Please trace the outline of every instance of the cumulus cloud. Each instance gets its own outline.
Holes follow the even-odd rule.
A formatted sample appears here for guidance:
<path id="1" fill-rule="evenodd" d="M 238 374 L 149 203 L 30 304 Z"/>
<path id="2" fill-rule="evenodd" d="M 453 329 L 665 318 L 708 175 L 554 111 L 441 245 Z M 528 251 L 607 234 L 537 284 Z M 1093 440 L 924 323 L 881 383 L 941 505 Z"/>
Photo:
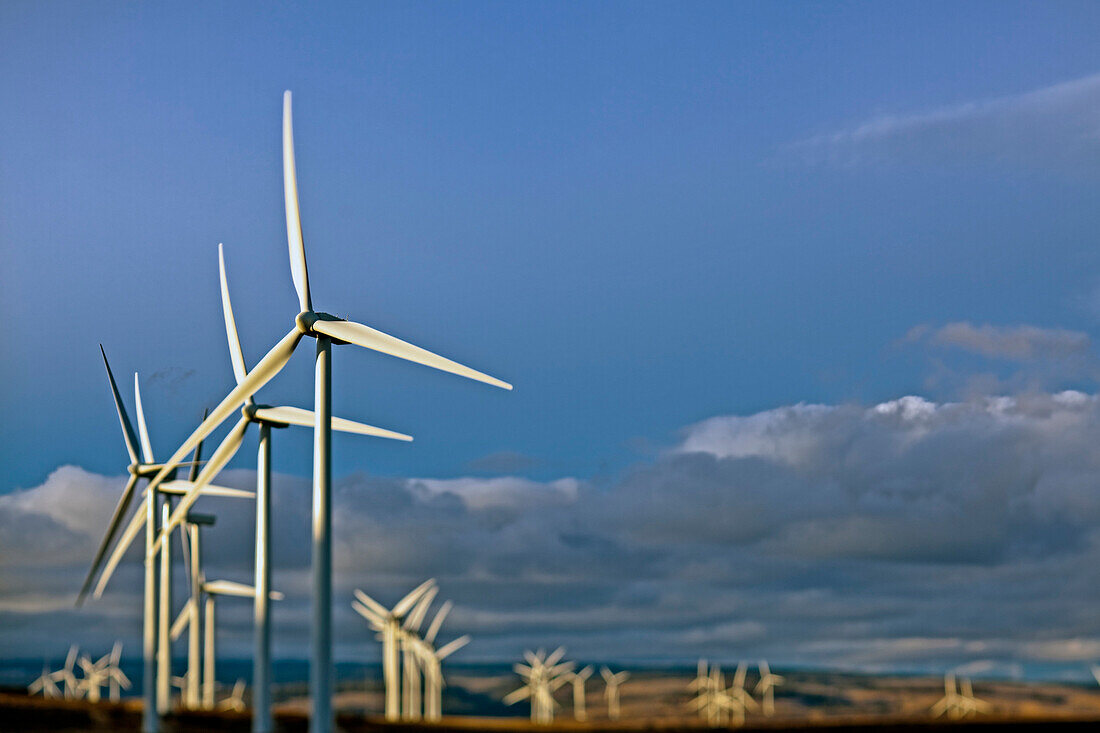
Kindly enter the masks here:
<path id="1" fill-rule="evenodd" d="M 783 661 L 869 669 L 974 664 L 1004 671 L 1029 662 L 1076 664 L 1095 650 L 1093 609 L 1099 600 L 1094 568 L 1100 563 L 1100 491 L 1095 490 L 1100 458 L 1100 398 L 1078 391 L 937 402 L 913 396 L 874 405 L 792 405 L 745 416 L 720 416 L 686 427 L 675 444 L 606 485 L 569 477 L 543 482 L 518 477 L 384 478 L 355 473 L 335 485 L 336 624 L 339 655 L 377 655 L 374 642 L 346 601 L 356 586 L 389 603 L 430 575 L 457 604 L 447 629 L 475 635 L 465 659 L 511 658 L 525 646 L 566 643 L 590 658 L 689 660 L 701 652 L 712 656 L 762 654 Z M 68 606 L 122 481 L 65 466 L 39 486 L 0 497 L 0 647 L 5 654 L 36 653 L 56 636 L 56 627 L 81 628 L 94 639 L 138 638 L 140 570 L 136 557 L 128 560 L 106 597 L 78 613 Z M 280 654 L 302 654 L 308 637 L 310 491 L 307 478 L 275 477 L 275 585 L 289 596 L 275 610 Z M 252 521 L 249 502 L 217 503 L 218 524 L 207 532 L 206 560 L 210 576 L 249 579 Z M 227 653 L 248 653 L 248 604 L 226 604 L 222 630 Z M 220 483 L 250 486 L 251 471 L 229 471 Z M 997 339 L 986 334 L 980 348 L 997 350 Z M 1008 354 L 1027 354 L 1026 347 L 1011 345 Z"/>
<path id="2" fill-rule="evenodd" d="M 893 161 L 958 163 L 981 161 L 1022 164 L 1044 168 L 1054 166 L 1083 170 L 1094 167 L 1100 157 L 1100 73 L 1024 92 L 955 104 L 917 112 L 880 114 L 843 129 L 809 138 L 791 146 L 793 151 L 811 162 L 847 165 Z"/>

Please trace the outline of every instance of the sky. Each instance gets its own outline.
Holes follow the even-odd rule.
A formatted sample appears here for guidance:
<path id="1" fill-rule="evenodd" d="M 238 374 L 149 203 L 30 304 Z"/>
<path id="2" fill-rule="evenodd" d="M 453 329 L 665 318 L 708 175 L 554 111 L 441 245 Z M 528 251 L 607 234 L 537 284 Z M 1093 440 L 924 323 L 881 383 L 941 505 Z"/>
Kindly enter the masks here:
<path id="1" fill-rule="evenodd" d="M 314 306 L 386 331 L 516 384 L 511 394 L 354 348 L 334 350 L 335 413 L 416 436 L 411 444 L 336 437 L 337 598 L 360 586 L 391 602 L 430 574 L 457 606 L 447 631 L 475 635 L 465 659 L 512 659 L 528 645 L 568 643 L 579 657 L 661 661 L 768 656 L 780 663 L 881 670 L 966 666 L 974 672 L 1084 677 L 1100 654 L 1097 479 L 1100 255 L 1093 244 L 1100 165 L 1100 10 L 1093 3 L 515 3 L 179 4 L 0 3 L 0 315 L 12 327 L 0 371 L 0 657 L 45 655 L 57 624 L 80 625 L 85 644 L 138 641 L 138 562 L 132 559 L 103 600 L 74 612 L 71 600 L 122 486 L 127 460 L 97 349 L 102 343 L 131 406 L 130 375 L 138 371 L 155 454 L 165 458 L 232 385 L 217 286 L 217 243 L 222 243 L 246 360 L 252 365 L 287 329 L 297 310 L 287 259 L 279 139 L 282 90 L 292 89 L 300 197 Z M 309 433 L 289 430 L 275 434 L 276 512 L 285 603 L 276 614 L 276 653 L 304 653 L 308 612 Z M 219 514 L 208 561 L 235 579 L 247 579 L 249 508 L 203 504 Z M 307 347 L 258 395 L 264 402 L 310 407 L 313 386 Z M 338 657 L 371 659 L 378 651 L 346 603 L 337 603 Z M 226 613 L 226 648 L 248 653 L 248 611 Z M 251 484 L 251 436 L 221 483 Z"/>

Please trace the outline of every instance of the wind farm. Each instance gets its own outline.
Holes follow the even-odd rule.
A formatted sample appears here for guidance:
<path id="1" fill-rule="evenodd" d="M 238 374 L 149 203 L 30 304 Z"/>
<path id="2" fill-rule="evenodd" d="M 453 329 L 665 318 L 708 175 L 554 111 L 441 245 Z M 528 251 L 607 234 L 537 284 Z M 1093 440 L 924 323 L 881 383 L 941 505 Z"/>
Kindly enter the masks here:
<path id="1" fill-rule="evenodd" d="M 753 731 L 1094 730 L 1100 713 L 1100 249 L 1093 244 L 1100 186 L 1100 12 L 1082 3 L 827 4 L 489 3 L 84 4 L 47 0 L 0 4 L 0 161 L 0 313 L 11 328 L 0 383 L 0 730 L 94 732 Z"/>

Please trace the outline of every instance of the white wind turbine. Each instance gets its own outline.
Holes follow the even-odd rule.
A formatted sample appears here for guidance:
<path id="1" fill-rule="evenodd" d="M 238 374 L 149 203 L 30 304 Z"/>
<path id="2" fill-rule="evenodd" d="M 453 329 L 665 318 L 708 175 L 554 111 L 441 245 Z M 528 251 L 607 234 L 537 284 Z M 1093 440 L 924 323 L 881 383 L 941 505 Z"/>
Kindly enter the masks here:
<path id="1" fill-rule="evenodd" d="M 951 719 L 961 718 L 964 714 L 965 708 L 957 689 L 956 678 L 954 672 L 947 672 L 944 678 L 945 695 L 935 703 L 930 710 L 933 717 L 946 716 Z"/>
<path id="2" fill-rule="evenodd" d="M 32 695 L 40 693 L 44 698 L 51 699 L 62 698 L 62 692 L 57 686 L 47 665 L 44 662 L 41 675 L 28 685 L 28 693 Z"/>
<path id="3" fill-rule="evenodd" d="M 244 701 L 244 694 L 246 687 L 244 679 L 238 679 L 235 684 L 229 697 L 218 703 L 217 710 L 240 712 L 244 711 L 246 708 Z"/>
<path id="4" fill-rule="evenodd" d="M 313 540 L 313 608 L 310 675 L 311 729 L 314 733 L 328 733 L 333 727 L 332 693 L 331 574 L 331 348 L 334 343 L 356 345 L 510 390 L 509 384 L 367 326 L 313 310 L 299 211 L 292 129 L 291 93 L 284 93 L 283 118 L 283 153 L 284 197 L 292 277 L 299 299 L 300 311 L 294 319 L 294 326 L 260 361 L 179 447 L 164 467 L 153 479 L 154 484 L 164 480 L 183 457 L 286 365 L 303 336 L 315 337 L 317 345 L 315 365 Z M 196 482 L 212 479 L 236 449 L 248 419 L 243 417 L 215 452 Z M 181 502 L 166 530 L 179 523 L 193 499 L 189 493 Z"/>
<path id="5" fill-rule="evenodd" d="M 158 728 L 158 715 L 166 711 L 168 706 L 170 651 L 168 647 L 168 609 L 170 601 L 170 556 L 164 552 L 158 569 L 156 553 L 152 551 L 157 521 L 159 495 L 185 494 L 193 485 L 193 481 L 178 481 L 174 479 L 176 467 L 155 463 L 141 401 L 139 383 L 135 373 L 135 403 L 140 434 L 140 457 L 138 451 L 139 441 L 126 411 L 102 346 L 101 353 L 122 431 L 125 445 L 131 461 L 128 467 L 130 477 L 119 500 L 75 603 L 81 605 L 96 575 L 100 572 L 94 595 L 98 598 L 130 545 L 144 526 L 146 530 L 146 544 L 143 613 L 144 698 L 143 727 L 146 731 Z M 115 544 L 115 549 L 107 563 L 102 565 L 106 551 L 114 539 L 131 503 L 138 482 L 142 477 L 147 480 L 144 509 L 136 512 L 122 535 Z M 251 497 L 252 493 L 208 485 L 200 489 L 203 495 L 233 497 Z M 193 480 L 201 449 L 201 442 L 196 447 L 191 471 Z M 161 478 L 149 478 L 155 474 Z"/>
<path id="6" fill-rule="evenodd" d="M 573 662 L 560 662 L 565 653 L 565 649 L 561 646 L 548 656 L 543 648 L 535 652 L 527 651 L 523 653 L 527 664 L 517 664 L 512 668 L 524 680 L 524 685 L 505 696 L 502 701 L 508 706 L 525 699 L 530 699 L 532 723 L 549 724 L 553 722 L 554 710 L 559 705 L 553 698 L 553 693 L 569 681 L 574 666 Z"/>
<path id="7" fill-rule="evenodd" d="M 111 652 L 106 658 L 106 672 L 108 676 L 109 692 L 109 699 L 113 702 L 119 702 L 121 698 L 121 690 L 131 688 L 131 682 L 121 669 L 120 665 L 122 648 L 122 642 L 116 641 L 112 648 Z"/>
<path id="8" fill-rule="evenodd" d="M 626 671 L 621 671 L 617 673 L 612 673 L 608 667 L 602 666 L 600 671 L 605 683 L 605 696 L 608 702 L 608 716 L 610 720 L 618 720 L 620 715 L 620 705 L 619 700 L 620 696 L 619 687 L 630 677 L 630 673 Z"/>
<path id="9" fill-rule="evenodd" d="M 100 701 L 100 689 L 107 685 L 109 679 L 108 666 L 110 657 L 106 656 L 94 663 L 85 655 L 80 657 L 79 662 L 83 675 L 79 683 L 86 699 L 90 702 L 96 703 Z"/>
<path id="10" fill-rule="evenodd" d="M 724 686 L 724 682 L 720 678 L 720 672 L 717 665 L 712 669 L 708 667 L 707 661 L 701 658 L 698 662 L 696 676 L 689 684 L 689 689 L 696 692 L 696 696 L 690 704 L 697 709 L 700 715 L 712 726 L 718 725 L 720 721 L 720 708 L 718 700 L 719 693 Z"/>
<path id="11" fill-rule="evenodd" d="M 421 679 L 417 645 L 419 638 L 419 630 L 428 609 L 438 592 L 438 588 L 434 586 L 424 594 L 410 613 L 401 628 L 399 636 L 404 676 L 402 694 L 402 719 L 409 721 L 419 720 L 421 715 Z"/>
<path id="12" fill-rule="evenodd" d="M 272 729 L 270 673 L 270 606 L 266 591 L 270 589 L 270 511 L 271 429 L 293 425 L 312 427 L 316 424 L 316 417 L 312 411 L 294 407 L 257 404 L 250 394 L 244 409 L 244 419 L 259 426 L 259 441 L 257 464 L 255 566 L 255 606 L 253 696 L 254 721 L 253 728 L 254 733 L 266 733 Z M 223 246 L 219 244 L 219 275 L 224 321 L 234 376 L 238 385 L 249 378 L 237 330 L 227 283 Z M 332 429 L 342 432 L 406 441 L 412 441 L 411 436 L 332 416 Z M 239 432 L 239 438 L 232 452 L 236 452 L 247 428 L 246 422 Z"/>
<path id="13" fill-rule="evenodd" d="M 766 660 L 761 660 L 759 664 L 760 678 L 755 688 L 755 693 L 761 695 L 761 699 L 762 711 L 765 716 L 770 717 L 774 715 L 774 688 L 784 683 L 785 679 L 781 676 L 772 673 Z"/>
<path id="14" fill-rule="evenodd" d="M 415 638 L 413 642 L 418 657 L 418 661 L 424 673 L 424 719 L 430 722 L 438 722 L 442 717 L 442 690 L 444 683 L 441 667 L 442 661 L 471 641 L 468 635 L 457 638 L 437 649 L 434 644 L 443 621 L 452 607 L 452 603 L 448 600 L 439 609 L 423 638 Z"/>
<path id="15" fill-rule="evenodd" d="M 51 673 L 51 680 L 54 682 L 61 682 L 64 696 L 65 699 L 80 699 L 82 692 L 78 679 L 74 672 L 79 650 L 76 644 L 70 646 L 64 665 L 61 669 Z"/>
<path id="16" fill-rule="evenodd" d="M 975 697 L 970 678 L 962 678 L 960 681 L 960 699 L 962 710 L 961 717 L 967 717 L 981 713 L 989 713 L 992 707 L 986 702 Z"/>
<path id="17" fill-rule="evenodd" d="M 402 598 L 392 609 L 387 609 L 360 589 L 353 592 L 357 600 L 352 603 L 353 608 L 371 624 L 373 628 L 381 634 L 383 645 L 383 675 L 385 690 L 385 716 L 387 720 L 394 721 L 399 719 L 401 690 L 399 648 L 401 628 L 406 616 L 419 600 L 435 586 L 435 579 L 429 579 Z"/>
<path id="18" fill-rule="evenodd" d="M 573 709 L 574 719 L 578 721 L 587 721 L 585 683 L 592 674 L 595 669 L 590 665 L 572 674 L 570 681 L 572 685 L 573 701 Z"/>
<path id="19" fill-rule="evenodd" d="M 757 709 L 757 704 L 747 692 L 744 686 L 747 673 L 747 666 L 741 661 L 736 669 L 733 681 L 730 687 L 719 691 L 718 700 L 720 706 L 729 717 L 731 724 L 739 726 L 744 724 L 747 709 Z"/>

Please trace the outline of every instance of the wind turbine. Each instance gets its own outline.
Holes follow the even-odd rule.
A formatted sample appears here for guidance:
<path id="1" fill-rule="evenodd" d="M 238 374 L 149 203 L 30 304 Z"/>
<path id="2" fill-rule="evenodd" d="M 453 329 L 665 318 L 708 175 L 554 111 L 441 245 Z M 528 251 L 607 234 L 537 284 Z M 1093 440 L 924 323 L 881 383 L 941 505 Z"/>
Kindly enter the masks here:
<path id="1" fill-rule="evenodd" d="M 951 719 L 957 719 L 963 716 L 963 707 L 961 698 L 957 690 L 955 673 L 949 672 L 945 674 L 944 681 L 945 695 L 933 705 L 930 711 L 933 717 L 939 717 L 945 715 Z"/>
<path id="2" fill-rule="evenodd" d="M 387 609 L 360 589 L 353 592 L 357 600 L 352 603 L 353 608 L 370 623 L 375 630 L 381 633 L 383 645 L 383 676 L 385 688 L 385 716 L 387 720 L 394 721 L 400 719 L 400 687 L 398 646 L 401 632 L 401 627 L 405 617 L 419 600 L 435 586 L 435 579 L 429 579 L 407 594 L 391 609 Z"/>
<path id="3" fill-rule="evenodd" d="M 441 662 L 471 641 L 468 635 L 457 638 L 436 650 L 434 643 L 443 622 L 453 605 L 449 600 L 438 610 L 424 637 L 413 640 L 419 663 L 424 673 L 424 719 L 430 722 L 438 722 L 442 716 L 442 688 L 444 684 L 441 668 Z"/>
<path id="4" fill-rule="evenodd" d="M 316 338 L 315 383 L 313 534 L 313 617 L 311 625 L 312 647 L 310 672 L 311 730 L 315 733 L 329 733 L 334 723 L 332 704 L 333 680 L 331 619 L 331 348 L 332 344 L 353 344 L 510 390 L 509 384 L 367 326 L 314 310 L 311 299 L 300 217 L 293 142 L 291 95 L 287 90 L 283 102 L 283 154 L 284 198 L 292 278 L 299 298 L 300 310 L 291 329 L 259 362 L 246 379 L 239 383 L 181 445 L 152 482 L 161 482 L 194 446 L 241 406 L 286 364 L 303 336 Z M 214 453 L 198 480 L 215 475 L 228 458 L 222 459 L 248 423 L 243 418 Z M 189 497 L 184 497 L 170 525 L 181 520 Z"/>
<path id="5" fill-rule="evenodd" d="M 105 657 L 107 661 L 106 668 L 109 686 L 109 699 L 113 702 L 119 702 L 121 698 L 121 689 L 130 689 L 131 685 L 130 679 L 122 671 L 120 665 L 122 646 L 121 641 L 116 641 L 109 656 Z"/>
<path id="6" fill-rule="evenodd" d="M 971 680 L 963 677 L 960 681 L 960 687 L 961 717 L 967 717 L 981 713 L 989 713 L 992 707 L 986 702 L 975 697 L 973 691 Z"/>
<path id="7" fill-rule="evenodd" d="M 783 677 L 772 673 L 766 660 L 761 660 L 759 664 L 760 678 L 755 688 L 755 693 L 761 694 L 762 706 L 762 711 L 765 716 L 770 717 L 774 715 L 774 688 L 786 681 Z"/>
<path id="8" fill-rule="evenodd" d="M 716 664 L 712 670 L 705 659 L 700 658 L 697 667 L 697 675 L 689 684 L 689 690 L 694 690 L 697 694 L 690 704 L 697 709 L 700 715 L 712 726 L 718 725 L 720 716 L 720 709 L 718 701 L 718 693 L 725 685 L 720 679 L 720 672 Z"/>
<path id="9" fill-rule="evenodd" d="M 62 692 L 57 686 L 47 665 L 44 662 L 41 675 L 28 685 L 28 693 L 31 695 L 41 693 L 44 698 L 51 699 L 56 699 L 62 697 Z"/>
<path id="10" fill-rule="evenodd" d="M 80 657 L 79 662 L 83 675 L 80 684 L 86 699 L 90 702 L 96 703 L 100 701 L 100 688 L 107 685 L 109 677 L 108 669 L 109 657 L 105 656 L 93 663 L 89 657 L 85 655 Z"/>
<path id="11" fill-rule="evenodd" d="M 234 685 L 233 689 L 229 697 L 223 700 L 217 705 L 217 709 L 223 711 L 228 711 L 241 712 L 246 709 L 243 698 L 246 687 L 244 679 L 238 679 Z"/>
<path id="12" fill-rule="evenodd" d="M 719 687 L 718 702 L 730 718 L 731 725 L 744 725 L 746 710 L 750 708 L 754 710 L 758 707 L 756 703 L 746 691 L 744 686 L 747 673 L 747 666 L 741 661 L 736 669 L 733 682 L 730 687 L 723 690 Z"/>
<path id="13" fill-rule="evenodd" d="M 216 599 L 222 596 L 252 598 L 256 591 L 254 587 L 238 582 L 225 580 L 203 581 L 202 590 L 205 596 L 205 607 L 203 625 L 205 638 L 203 688 L 203 708 L 208 710 L 214 708 L 215 669 L 216 614 Z M 283 594 L 277 591 L 268 591 L 271 600 L 283 600 Z"/>
<path id="14" fill-rule="evenodd" d="M 424 594 L 410 613 L 401 628 L 399 637 L 402 654 L 404 681 L 402 700 L 402 719 L 410 721 L 420 720 L 422 708 L 421 700 L 422 684 L 417 648 L 419 637 L 419 630 L 427 611 L 438 592 L 438 588 L 434 586 Z"/>
<path id="15" fill-rule="evenodd" d="M 553 699 L 553 693 L 570 680 L 574 662 L 560 662 L 565 653 L 565 649 L 560 647 L 548 656 L 544 650 L 540 649 L 536 652 L 526 651 L 523 655 L 528 664 L 516 664 L 513 668 L 524 681 L 524 685 L 505 696 L 502 701 L 508 706 L 525 699 L 529 699 L 531 704 L 531 719 L 533 723 L 548 724 L 553 721 L 554 709 L 560 705 Z"/>
<path id="16" fill-rule="evenodd" d="M 79 682 L 74 673 L 74 670 L 79 650 L 78 646 L 73 643 L 68 651 L 64 665 L 61 669 L 51 673 L 51 681 L 62 683 L 63 694 L 65 699 L 78 699 L 82 696 L 82 692 Z"/>
<path id="17" fill-rule="evenodd" d="M 152 731 L 158 728 L 158 714 L 166 710 L 168 704 L 166 687 L 159 684 L 159 679 L 167 675 L 167 634 L 159 634 L 158 623 L 161 615 L 166 621 L 166 613 L 158 614 L 158 603 L 166 608 L 169 591 L 167 573 L 162 573 L 164 582 L 158 589 L 158 569 L 155 554 L 151 551 L 157 519 L 158 494 L 184 494 L 193 486 L 193 481 L 178 481 L 174 479 L 176 467 L 155 463 L 141 402 L 139 382 L 135 373 L 135 396 L 140 442 L 127 413 L 102 345 L 101 353 L 123 435 L 124 443 L 131 462 L 128 466 L 130 477 L 119 500 L 76 600 L 76 605 L 81 606 L 98 572 L 99 580 L 93 596 L 100 597 L 115 568 L 144 525 L 146 529 L 146 540 L 143 618 L 144 699 L 143 730 Z M 142 477 L 147 480 L 144 509 L 136 512 L 123 534 L 115 544 L 115 549 L 106 565 L 102 565 L 107 550 L 114 540 L 133 498 L 137 483 Z M 238 497 L 252 497 L 251 493 L 209 485 L 200 489 L 203 495 Z M 191 469 L 193 479 L 201 448 L 201 442 L 196 447 Z M 153 474 L 162 478 L 149 479 Z"/>
<path id="18" fill-rule="evenodd" d="M 594 668 L 590 665 L 572 674 L 570 681 L 572 685 L 573 699 L 573 711 L 575 720 L 580 721 L 587 721 L 585 689 L 585 682 L 592 675 Z"/>
<path id="19" fill-rule="evenodd" d="M 608 716 L 610 720 L 618 720 L 620 715 L 619 694 L 619 687 L 623 683 L 630 677 L 630 673 L 626 671 L 621 671 L 613 674 L 607 666 L 601 666 L 601 675 L 605 681 L 605 696 L 608 702 Z"/>
<path id="20" fill-rule="evenodd" d="M 255 575 L 256 588 L 254 612 L 254 662 L 253 685 L 254 710 L 253 729 L 254 733 L 266 733 L 272 729 L 270 674 L 270 608 L 266 591 L 270 589 L 270 478 L 271 456 L 270 431 L 290 425 L 313 427 L 317 419 L 311 411 L 289 406 L 275 407 L 256 403 L 251 394 L 244 409 L 244 418 L 259 426 L 259 444 L 257 458 Z M 223 246 L 218 244 L 219 275 L 224 321 L 235 380 L 238 385 L 248 378 L 248 374 L 237 330 L 227 283 Z M 411 442 L 411 436 L 339 418 L 332 417 L 332 428 L 338 431 Z M 242 441 L 247 425 L 239 434 Z M 240 440 L 232 450 L 235 454 Z"/>

